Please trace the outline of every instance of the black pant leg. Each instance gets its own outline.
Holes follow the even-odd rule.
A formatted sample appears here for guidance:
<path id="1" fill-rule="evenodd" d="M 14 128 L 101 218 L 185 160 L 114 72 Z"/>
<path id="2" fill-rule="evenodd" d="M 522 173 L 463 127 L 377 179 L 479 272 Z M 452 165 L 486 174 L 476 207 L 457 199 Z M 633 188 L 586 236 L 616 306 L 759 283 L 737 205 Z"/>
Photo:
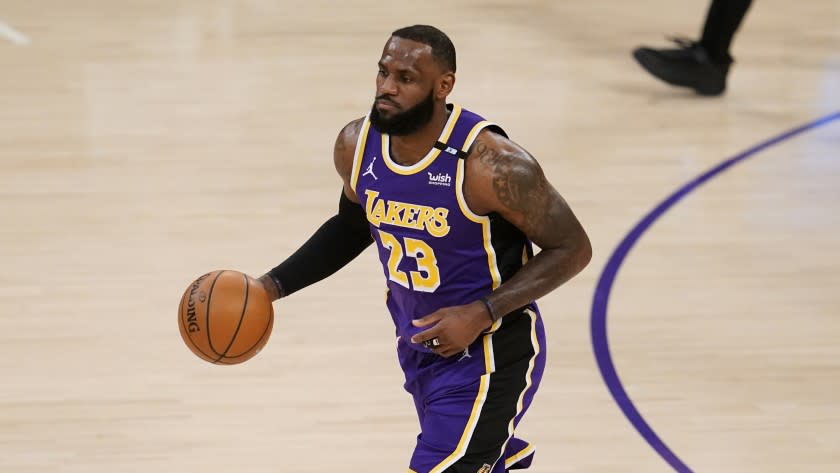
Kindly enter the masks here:
<path id="1" fill-rule="evenodd" d="M 719 63 L 727 63 L 731 61 L 731 57 L 729 53 L 731 44 L 735 33 L 741 24 L 753 0 L 713 0 L 708 11 L 700 42 L 708 52 L 712 60 Z"/>

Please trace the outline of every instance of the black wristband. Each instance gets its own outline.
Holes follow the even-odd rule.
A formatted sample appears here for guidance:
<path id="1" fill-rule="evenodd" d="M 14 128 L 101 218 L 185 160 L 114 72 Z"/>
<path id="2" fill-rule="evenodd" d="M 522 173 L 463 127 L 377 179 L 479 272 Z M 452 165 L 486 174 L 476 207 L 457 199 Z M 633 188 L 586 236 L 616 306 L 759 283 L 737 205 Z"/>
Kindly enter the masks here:
<path id="1" fill-rule="evenodd" d="M 282 298 L 286 296 L 283 286 L 283 285 L 279 278 L 275 273 L 271 272 L 267 273 L 275 285 L 277 289 L 278 293 L 278 298 Z"/>
<path id="2" fill-rule="evenodd" d="M 496 323 L 502 316 L 496 314 L 494 308 L 492 304 L 489 300 L 487 296 L 485 296 L 479 299 L 485 306 L 488 312 L 488 315 L 492 323 Z"/>

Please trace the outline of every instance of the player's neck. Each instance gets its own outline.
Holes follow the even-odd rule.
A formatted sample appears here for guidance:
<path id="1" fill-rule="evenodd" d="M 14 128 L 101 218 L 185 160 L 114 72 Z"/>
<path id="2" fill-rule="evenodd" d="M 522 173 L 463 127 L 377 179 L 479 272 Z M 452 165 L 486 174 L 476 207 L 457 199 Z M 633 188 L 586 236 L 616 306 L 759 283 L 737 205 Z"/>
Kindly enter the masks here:
<path id="1" fill-rule="evenodd" d="M 405 166 L 410 166 L 418 162 L 431 150 L 443 131 L 450 114 L 450 110 L 444 105 L 436 108 L 434 113 L 430 121 L 418 131 L 409 135 L 390 137 L 390 152 L 391 158 L 399 164 Z"/>

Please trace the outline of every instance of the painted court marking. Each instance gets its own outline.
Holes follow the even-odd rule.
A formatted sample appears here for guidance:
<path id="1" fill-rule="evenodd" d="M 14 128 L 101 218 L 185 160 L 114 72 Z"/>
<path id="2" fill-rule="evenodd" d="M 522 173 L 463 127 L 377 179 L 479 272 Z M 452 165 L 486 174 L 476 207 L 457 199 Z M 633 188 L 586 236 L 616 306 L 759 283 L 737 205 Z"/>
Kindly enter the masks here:
<path id="1" fill-rule="evenodd" d="M 683 198 L 714 177 L 733 166 L 775 145 L 793 138 L 808 131 L 818 128 L 840 118 L 840 112 L 835 112 L 769 139 L 719 164 L 682 186 L 659 204 L 638 222 L 621 241 L 608 260 L 596 286 L 591 313 L 591 336 L 595 357 L 600 371 L 607 387 L 619 407 L 637 431 L 664 460 L 678 473 L 693 473 L 691 469 L 669 448 L 644 419 L 629 397 L 620 380 L 615 368 L 609 346 L 606 325 L 608 302 L 612 287 L 621 265 L 635 244 L 648 229 L 668 210 Z"/>

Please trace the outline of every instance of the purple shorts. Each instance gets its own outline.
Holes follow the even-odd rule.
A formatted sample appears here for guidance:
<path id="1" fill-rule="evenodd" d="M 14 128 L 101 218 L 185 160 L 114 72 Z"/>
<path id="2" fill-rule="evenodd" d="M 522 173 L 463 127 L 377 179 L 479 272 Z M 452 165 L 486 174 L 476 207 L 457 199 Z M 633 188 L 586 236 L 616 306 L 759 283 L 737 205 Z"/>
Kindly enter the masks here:
<path id="1" fill-rule="evenodd" d="M 527 468 L 532 461 L 534 450 L 532 445 L 514 436 L 515 428 L 530 405 L 542 377 L 546 358 L 544 329 L 538 309 L 530 308 L 506 316 L 497 332 L 482 335 L 461 354 L 447 359 L 425 351 L 405 340 L 399 338 L 397 348 L 400 363 L 406 377 L 405 388 L 413 396 L 421 428 L 410 464 L 410 471 L 417 473 L 502 473 L 509 469 Z"/>

